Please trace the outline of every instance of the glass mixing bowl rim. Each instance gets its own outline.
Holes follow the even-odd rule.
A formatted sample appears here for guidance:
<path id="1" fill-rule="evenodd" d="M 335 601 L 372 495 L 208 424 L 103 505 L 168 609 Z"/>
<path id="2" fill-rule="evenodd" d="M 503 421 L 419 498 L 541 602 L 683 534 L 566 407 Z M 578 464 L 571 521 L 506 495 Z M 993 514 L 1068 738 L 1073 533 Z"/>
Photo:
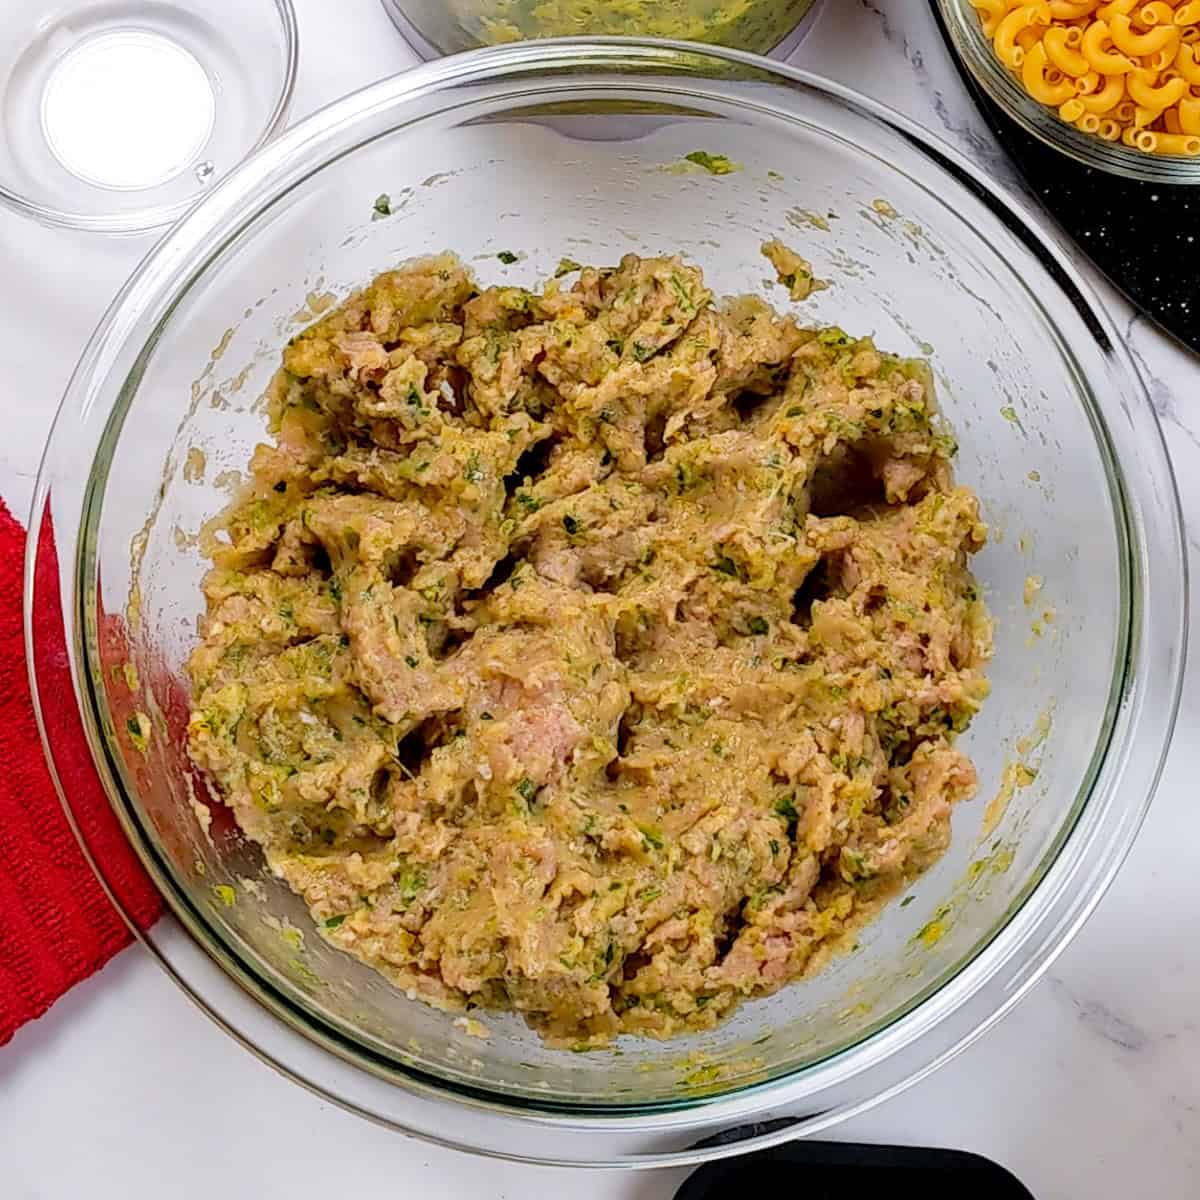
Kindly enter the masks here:
<path id="1" fill-rule="evenodd" d="M 204 193 L 171 203 L 122 213 L 95 214 L 78 212 L 41 203 L 0 181 L 0 203 L 21 215 L 32 218 L 46 226 L 117 235 L 134 235 L 169 226 L 210 193 Z M 256 138 L 245 151 L 242 162 L 262 148 L 278 131 L 285 122 L 294 92 L 299 64 L 299 30 L 293 0 L 271 0 L 276 10 L 284 40 L 284 75 L 273 106 Z"/>
<path id="2" fill-rule="evenodd" d="M 82 400 L 96 387 L 94 380 L 108 377 L 95 371 L 95 360 L 121 342 L 121 324 L 131 319 L 130 307 L 137 299 L 188 260 L 189 242 L 191 251 L 203 246 L 205 230 L 220 228 L 220 222 L 206 221 L 221 196 L 231 192 L 236 183 L 253 176 L 256 188 L 270 177 L 275 168 L 284 166 L 309 133 L 332 133 L 368 114 L 376 107 L 391 107 L 428 86 L 433 91 L 462 78 L 487 83 L 491 69 L 511 63 L 515 69 L 559 70 L 573 66 L 610 65 L 623 56 L 647 69 L 670 62 L 677 67 L 700 58 L 749 67 L 785 85 L 798 83 L 822 91 L 888 126 L 890 130 L 916 144 L 925 156 L 955 176 L 958 182 L 988 199 L 992 212 L 1036 253 L 1048 270 L 1074 286 L 1075 294 L 1067 298 L 1091 315 L 1112 345 L 1108 348 L 1120 358 L 1129 383 L 1142 395 L 1143 420 L 1170 476 L 1154 414 L 1132 361 L 1120 345 L 1113 327 L 1095 302 L 1088 303 L 1089 288 L 1078 279 L 1065 257 L 1031 229 L 1029 215 L 953 150 L 942 145 L 913 122 L 849 90 L 808 73 L 776 64 L 752 55 L 687 44 L 616 39 L 593 40 L 573 39 L 556 42 L 540 42 L 533 51 L 524 45 L 485 50 L 432 64 L 372 86 L 332 105 L 304 121 L 284 137 L 230 174 L 160 245 L 118 297 L 85 352 L 56 421 L 56 427 L 74 414 L 67 411 L 72 399 Z M 1090 887 L 1083 889 L 1087 899 L 1074 903 L 1065 927 L 1061 921 L 1052 947 L 1042 949 L 1033 970 L 1027 966 L 1020 986 L 1010 991 L 1005 1000 L 975 1032 L 993 1021 L 1034 981 L 1099 898 L 1130 842 L 1151 795 L 1169 736 L 1169 728 L 1165 730 L 1161 749 L 1143 800 L 1126 812 L 1124 836 L 1109 845 L 1107 859 L 1094 871 Z M 506 1115 L 518 1115 L 523 1119 L 547 1119 L 561 1123 L 581 1122 L 581 1127 L 592 1129 L 602 1124 L 618 1128 L 647 1114 L 647 1106 L 630 1106 L 621 1116 L 608 1109 L 603 1117 L 565 1106 L 554 1107 L 554 1117 L 538 1112 L 522 1100 L 519 1109 L 495 1102 L 495 1091 L 476 1098 L 463 1092 L 456 1083 L 439 1076 L 431 1091 L 438 1097 L 472 1102 Z M 974 949 L 971 956 L 899 1016 L 885 1030 L 875 1031 L 832 1057 L 844 1059 L 881 1040 L 900 1025 L 906 1025 L 915 1012 L 928 1009 L 933 998 L 973 974 L 998 941 L 1011 934 L 1018 918 L 1029 906 L 1019 901 L 993 930 L 991 938 Z M 83 584 L 90 576 L 88 561 L 88 508 L 85 504 L 79 551 L 75 564 L 75 593 L 80 605 L 74 640 L 76 682 L 82 696 L 87 696 L 91 679 L 84 665 L 88 660 L 87 632 L 95 630 L 94 591 Z M 753 1093 L 757 1098 L 752 1108 L 763 1108 L 762 1096 L 769 1091 L 771 1100 L 785 1101 L 788 1082 L 795 1086 L 798 1076 L 804 1076 L 829 1063 L 827 1059 L 818 1064 L 807 1064 L 772 1080 L 705 1097 L 690 1097 L 686 1100 L 655 1104 L 650 1111 L 659 1116 L 666 1111 L 685 1116 L 705 1106 L 729 1107 L 729 1101 Z M 265 982 L 255 974 L 250 981 L 253 994 L 263 1008 L 284 1019 L 293 1029 L 328 1049 L 341 1052 L 314 1035 L 311 1017 L 298 1007 L 294 1013 L 283 1013 L 261 992 Z M 1057 847 L 1043 859 L 1045 865 L 1033 883 L 1027 885 L 1023 899 L 1045 889 L 1048 877 L 1063 860 L 1063 849 L 1072 839 L 1078 822 L 1060 832 Z M 950 1009 L 958 1006 L 979 991 L 1018 946 L 1024 943 L 1031 929 L 1016 938 L 1008 936 L 1012 944 Z M 1177 495 L 1171 481 L 1167 505 L 1169 522 L 1174 528 L 1180 578 L 1185 589 L 1185 564 L 1182 557 Z M 99 763 L 104 758 L 104 741 L 100 734 L 95 709 L 85 703 L 82 707 L 94 755 Z M 420 1089 L 421 1081 L 413 1078 L 411 1069 L 391 1061 L 387 1079 Z M 225 215 L 245 217 L 230 230 L 226 227 L 217 239 L 222 247 L 239 234 L 249 221 L 234 204 Z M 50 447 L 37 486 L 42 507 L 48 500 Z M 370 1071 L 371 1065 L 362 1061 L 364 1046 L 356 1041 L 342 1057 Z M 1181 664 L 1177 664 L 1173 689 L 1168 680 L 1167 701 L 1172 716 L 1177 705 Z M 1141 591 L 1127 551 L 1125 557 L 1132 584 L 1131 604 L 1137 608 Z M 192 925 L 179 910 L 178 896 L 156 879 L 185 925 Z M 193 257 L 187 272 L 188 287 L 209 258 L 198 261 Z M 901 1046 L 936 1025 L 945 1013 L 915 1029 Z M 276 181 L 268 187 L 272 203 L 292 184 Z M 114 799 L 128 800 L 119 784 L 114 788 L 111 775 L 105 784 Z M 193 927 L 191 932 L 211 957 L 216 958 L 210 938 L 202 938 Z M 189 994 L 226 1029 L 220 1016 L 188 987 Z M 109 431 L 130 379 L 127 375 L 109 419 Z M 1132 519 L 1127 506 L 1119 501 L 1114 510 L 1124 524 Z M 179 979 L 148 936 L 146 940 L 172 976 Z M 311 1081 L 300 1079 L 306 1086 L 317 1089 L 337 1102 L 342 1101 Z M 161 292 L 177 300 L 181 289 L 166 286 Z M 1119 468 L 1116 473 L 1118 500 L 1125 495 Z M 305 167 L 305 176 L 328 165 L 328 158 L 317 167 Z M 1077 800 L 1075 817 L 1082 815 L 1088 805 Z M 1097 758 L 1097 769 L 1110 761 L 1104 752 Z M 1069 877 L 1078 874 L 1079 862 L 1072 864 Z M 1125 627 L 1132 634 L 1132 617 L 1126 616 Z M 145 859 L 144 846 L 135 840 L 135 847 Z M 1137 549 L 1144 549 L 1141 538 L 1132 539 Z M 1125 655 L 1122 670 L 1128 675 L 1129 661 Z M 47 748 L 53 763 L 53 748 L 47 738 Z M 275 1060 L 271 1060 L 283 1071 L 297 1077 Z M 1115 455 L 1110 454 L 1110 467 L 1117 467 Z M 1123 676 L 1120 686 L 1123 691 L 1129 680 Z M 1114 719 L 1110 735 L 1116 732 L 1118 721 Z M 256 217 L 265 203 L 254 207 Z M 865 1062 L 857 1070 L 873 1065 Z M 1131 739 L 1125 736 L 1126 750 Z"/>

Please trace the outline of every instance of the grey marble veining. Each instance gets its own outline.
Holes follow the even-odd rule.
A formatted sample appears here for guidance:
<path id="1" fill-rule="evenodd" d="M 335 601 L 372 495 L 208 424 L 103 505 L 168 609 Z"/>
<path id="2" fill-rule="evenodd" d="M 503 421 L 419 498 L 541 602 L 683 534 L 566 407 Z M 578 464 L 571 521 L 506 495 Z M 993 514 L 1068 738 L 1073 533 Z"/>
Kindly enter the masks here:
<path id="1" fill-rule="evenodd" d="M 918 121 L 990 171 L 991 175 L 1023 191 L 1023 185 L 964 90 L 954 66 L 946 54 L 934 18 L 925 0 L 829 0 L 818 25 L 792 60 L 855 87 Z"/>

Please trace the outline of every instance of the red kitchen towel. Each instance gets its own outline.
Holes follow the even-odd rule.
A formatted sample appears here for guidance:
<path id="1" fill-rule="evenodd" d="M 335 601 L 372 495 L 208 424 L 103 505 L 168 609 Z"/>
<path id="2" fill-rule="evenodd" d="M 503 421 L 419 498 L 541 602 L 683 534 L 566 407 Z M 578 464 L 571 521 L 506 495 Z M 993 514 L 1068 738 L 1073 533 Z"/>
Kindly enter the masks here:
<path id="1" fill-rule="evenodd" d="M 25 533 L 0 500 L 0 746 L 4 749 L 0 774 L 0 1046 L 24 1023 L 43 1014 L 65 991 L 100 968 L 131 940 L 131 933 L 94 876 L 65 817 L 45 761 L 32 706 L 24 653 L 22 598 Z M 56 722 L 55 743 L 65 747 L 59 764 L 61 781 L 98 857 L 140 928 L 149 926 L 161 911 L 161 900 L 125 839 L 97 777 L 74 704 L 65 704 L 46 717 Z M 38 567 L 38 672 L 46 687 L 66 697 L 73 694 L 58 587 L 58 564 L 50 537 Z"/>

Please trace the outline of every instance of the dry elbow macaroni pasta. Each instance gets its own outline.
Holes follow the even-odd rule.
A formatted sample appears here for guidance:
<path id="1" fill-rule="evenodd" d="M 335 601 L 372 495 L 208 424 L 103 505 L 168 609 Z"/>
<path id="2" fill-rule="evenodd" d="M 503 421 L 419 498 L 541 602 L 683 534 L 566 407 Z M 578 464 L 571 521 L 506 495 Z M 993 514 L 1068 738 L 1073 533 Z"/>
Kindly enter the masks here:
<path id="1" fill-rule="evenodd" d="M 1200 0 L 970 0 L 1000 61 L 1017 76 L 1025 90 L 1037 101 L 1056 110 L 1059 117 L 1087 133 L 1149 153 L 1200 156 Z"/>

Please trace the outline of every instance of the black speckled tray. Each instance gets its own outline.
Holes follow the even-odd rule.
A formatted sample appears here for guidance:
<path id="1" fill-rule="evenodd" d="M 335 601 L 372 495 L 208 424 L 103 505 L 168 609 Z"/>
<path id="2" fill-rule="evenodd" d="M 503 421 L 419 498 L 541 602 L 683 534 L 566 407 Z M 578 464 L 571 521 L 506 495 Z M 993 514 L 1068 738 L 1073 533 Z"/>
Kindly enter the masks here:
<path id="1" fill-rule="evenodd" d="M 1129 180 L 1082 166 L 1025 132 L 981 90 L 950 48 L 950 53 L 987 123 L 1041 202 L 1090 259 L 1137 308 L 1191 349 L 1200 352 L 1200 186 L 1169 185 Z M 935 2 L 933 8 L 944 37 L 946 32 Z"/>

